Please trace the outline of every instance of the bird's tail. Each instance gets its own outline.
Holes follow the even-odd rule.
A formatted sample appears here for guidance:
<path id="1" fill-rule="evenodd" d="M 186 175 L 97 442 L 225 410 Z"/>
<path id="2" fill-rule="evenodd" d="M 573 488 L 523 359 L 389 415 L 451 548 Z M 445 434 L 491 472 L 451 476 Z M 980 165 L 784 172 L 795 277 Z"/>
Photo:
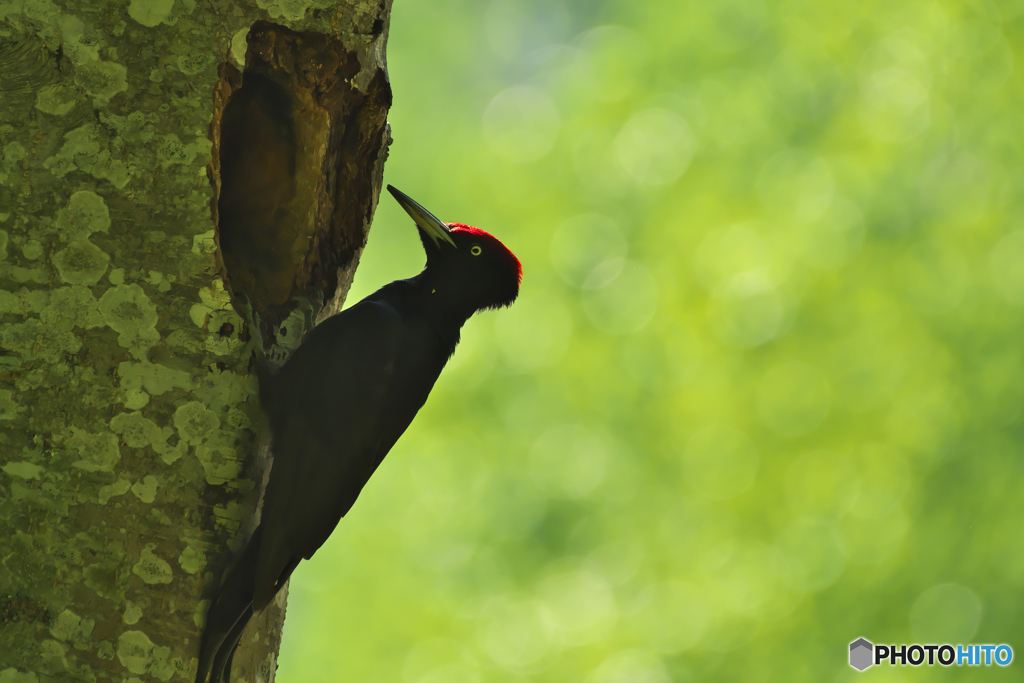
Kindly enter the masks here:
<path id="1" fill-rule="evenodd" d="M 238 560 L 224 582 L 217 597 L 208 611 L 200 648 L 199 665 L 195 683 L 205 683 L 209 675 L 211 683 L 218 683 L 225 672 L 225 668 L 230 666 L 230 659 L 241 633 L 252 614 L 252 605 L 256 567 L 263 528 L 257 527 Z"/>
<path id="2" fill-rule="evenodd" d="M 256 567 L 253 577 L 251 599 L 254 610 L 262 611 L 276 595 L 290 576 L 300 558 L 295 558 L 290 546 L 290 537 L 279 525 L 269 524 L 263 533 L 259 550 L 255 563 Z M 263 514 L 267 514 L 266 507 Z M 273 518 L 271 514 L 266 517 Z"/>

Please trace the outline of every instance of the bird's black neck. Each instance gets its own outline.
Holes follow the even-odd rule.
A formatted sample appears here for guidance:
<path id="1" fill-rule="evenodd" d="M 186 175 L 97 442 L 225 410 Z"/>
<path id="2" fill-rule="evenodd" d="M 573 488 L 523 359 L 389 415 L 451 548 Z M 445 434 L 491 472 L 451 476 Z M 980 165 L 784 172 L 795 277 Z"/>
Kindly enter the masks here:
<path id="1" fill-rule="evenodd" d="M 368 298 L 386 300 L 404 316 L 422 316 L 437 333 L 449 355 L 453 352 L 460 339 L 460 332 L 462 327 L 475 311 L 462 302 L 462 298 L 455 292 L 447 291 L 443 284 L 436 282 L 426 270 L 412 278 L 395 281 L 382 288 Z"/>
<path id="2" fill-rule="evenodd" d="M 418 294 L 421 299 L 422 310 L 444 342 L 450 357 L 459 341 L 462 327 L 475 311 L 465 303 L 461 292 L 453 292 L 442 282 L 436 281 L 426 269 L 412 280 L 417 281 Z"/>

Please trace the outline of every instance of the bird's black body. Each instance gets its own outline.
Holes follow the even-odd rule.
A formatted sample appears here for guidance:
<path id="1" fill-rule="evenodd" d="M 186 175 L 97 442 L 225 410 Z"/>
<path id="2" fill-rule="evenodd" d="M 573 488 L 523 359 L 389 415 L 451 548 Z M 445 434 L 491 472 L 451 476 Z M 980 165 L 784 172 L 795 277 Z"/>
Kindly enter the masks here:
<path id="1" fill-rule="evenodd" d="M 196 683 L 217 683 L 228 676 L 234 647 L 251 615 L 267 606 L 302 558 L 308 560 L 325 541 L 356 500 L 362 488 L 420 409 L 458 342 L 462 325 L 477 310 L 511 305 L 518 293 L 521 271 L 517 258 L 492 236 L 469 226 L 442 224 L 418 204 L 388 186 L 417 223 L 427 256 L 427 268 L 415 278 L 393 282 L 316 327 L 277 374 L 260 372 L 260 400 L 272 433 L 274 458 L 259 525 L 208 613 Z"/>

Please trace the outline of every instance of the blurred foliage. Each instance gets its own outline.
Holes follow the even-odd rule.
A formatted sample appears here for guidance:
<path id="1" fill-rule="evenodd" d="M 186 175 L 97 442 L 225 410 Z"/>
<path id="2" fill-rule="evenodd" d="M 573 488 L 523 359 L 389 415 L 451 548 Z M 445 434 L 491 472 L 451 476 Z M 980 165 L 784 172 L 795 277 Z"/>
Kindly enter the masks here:
<path id="1" fill-rule="evenodd" d="M 597 0 L 396 0 L 388 49 L 395 101 L 386 178 L 446 220 L 472 223 L 493 232 L 521 257 L 525 273 L 520 301 L 507 311 L 476 316 L 426 406 L 324 548 L 292 578 L 279 681 L 428 683 L 513 682 L 662 683 L 670 681 L 1024 680 L 1020 661 L 1005 669 L 877 667 L 859 675 L 846 664 L 849 641 L 1021 643 L 1024 513 L 1021 443 L 1024 402 L 1024 172 L 1024 0 L 889 2 Z M 411 222 L 385 194 L 349 301 L 422 268 L 423 256 Z"/>

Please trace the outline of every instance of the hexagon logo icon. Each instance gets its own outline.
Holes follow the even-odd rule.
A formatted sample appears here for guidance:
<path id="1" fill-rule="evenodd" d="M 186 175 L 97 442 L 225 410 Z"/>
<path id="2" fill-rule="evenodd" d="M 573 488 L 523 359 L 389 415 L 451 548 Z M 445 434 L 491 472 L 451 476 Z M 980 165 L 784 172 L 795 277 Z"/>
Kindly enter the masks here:
<path id="1" fill-rule="evenodd" d="M 873 644 L 862 637 L 850 643 L 849 650 L 849 665 L 861 672 L 873 665 Z"/>

